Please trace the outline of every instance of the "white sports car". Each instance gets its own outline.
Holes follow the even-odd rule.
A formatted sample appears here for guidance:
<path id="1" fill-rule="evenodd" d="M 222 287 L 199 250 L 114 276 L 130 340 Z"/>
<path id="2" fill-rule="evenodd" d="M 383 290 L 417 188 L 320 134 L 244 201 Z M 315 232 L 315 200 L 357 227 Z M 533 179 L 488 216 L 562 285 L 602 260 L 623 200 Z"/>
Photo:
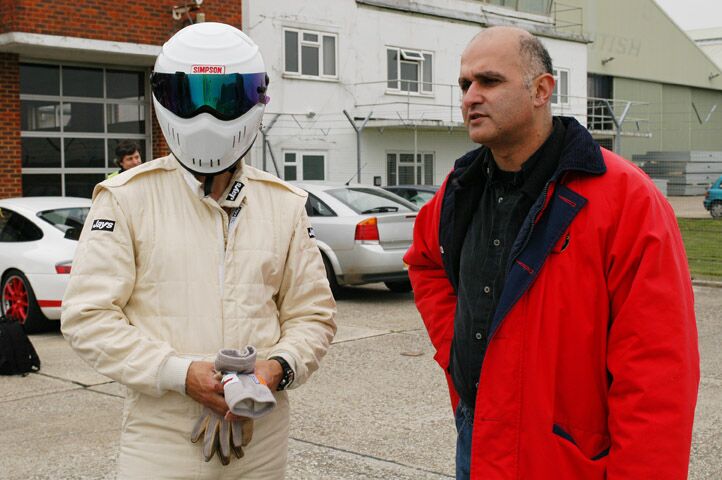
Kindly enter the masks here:
<path id="1" fill-rule="evenodd" d="M 0 313 L 9 320 L 21 322 L 28 332 L 41 331 L 50 325 L 49 320 L 59 320 L 62 298 L 67 285 L 72 262 L 80 232 L 92 202 L 85 198 L 61 197 L 24 197 L 0 200 Z"/>

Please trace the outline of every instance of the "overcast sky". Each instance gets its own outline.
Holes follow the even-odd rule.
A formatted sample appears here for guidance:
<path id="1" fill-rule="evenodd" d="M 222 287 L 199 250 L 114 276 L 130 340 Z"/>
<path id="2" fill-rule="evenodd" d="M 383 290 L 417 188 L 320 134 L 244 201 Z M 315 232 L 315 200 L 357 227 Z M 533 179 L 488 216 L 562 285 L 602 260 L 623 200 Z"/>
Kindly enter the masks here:
<path id="1" fill-rule="evenodd" d="M 703 28 L 722 27 L 722 0 L 655 0 L 682 29 L 687 30 Z"/>

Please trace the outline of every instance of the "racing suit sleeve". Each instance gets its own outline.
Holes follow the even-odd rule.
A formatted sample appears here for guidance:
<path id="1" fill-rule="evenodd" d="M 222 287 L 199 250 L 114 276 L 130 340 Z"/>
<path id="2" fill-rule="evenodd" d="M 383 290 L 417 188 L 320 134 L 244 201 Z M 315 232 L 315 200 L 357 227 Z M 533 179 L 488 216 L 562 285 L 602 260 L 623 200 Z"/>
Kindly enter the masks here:
<path id="1" fill-rule="evenodd" d="M 693 422 L 700 374 L 693 292 L 683 243 L 672 208 L 650 182 L 630 192 L 630 199 L 625 201 L 607 258 L 607 274 L 611 311 L 607 357 L 607 366 L 611 380 L 608 397 L 609 416 L 608 421 L 611 443 L 607 466 L 607 478 L 611 480 L 637 478 L 676 479 L 687 477 Z"/>
<path id="2" fill-rule="evenodd" d="M 336 305 L 327 280 L 324 266 L 314 233 L 302 202 L 289 246 L 277 300 L 281 333 L 279 341 L 268 353 L 267 357 L 279 356 L 285 359 L 294 371 L 295 377 L 290 389 L 303 384 L 318 367 L 321 359 L 325 355 L 336 332 L 335 317 Z"/>
<path id="3" fill-rule="evenodd" d="M 126 216 L 110 191 L 100 186 L 84 226 L 73 261 L 70 280 L 62 304 L 61 327 L 62 333 L 79 356 L 102 374 L 139 392 L 156 397 L 162 395 L 165 390 L 160 383 L 160 371 L 172 367 L 176 382 L 184 387 L 188 361 L 179 360 L 168 343 L 148 337 L 130 324 L 123 310 L 132 292 L 135 282 L 135 256 L 133 240 Z"/>
<path id="4" fill-rule="evenodd" d="M 452 406 L 455 410 L 458 397 L 454 389 L 448 372 L 450 353 L 454 327 L 454 320 L 457 298 L 452 286 L 447 277 L 442 261 L 439 240 L 440 217 L 442 202 L 446 186 L 446 181 L 433 198 L 422 207 L 415 222 L 412 245 L 403 258 L 407 266 L 413 289 L 415 302 L 436 352 L 434 358 L 444 371 L 450 391 Z"/>

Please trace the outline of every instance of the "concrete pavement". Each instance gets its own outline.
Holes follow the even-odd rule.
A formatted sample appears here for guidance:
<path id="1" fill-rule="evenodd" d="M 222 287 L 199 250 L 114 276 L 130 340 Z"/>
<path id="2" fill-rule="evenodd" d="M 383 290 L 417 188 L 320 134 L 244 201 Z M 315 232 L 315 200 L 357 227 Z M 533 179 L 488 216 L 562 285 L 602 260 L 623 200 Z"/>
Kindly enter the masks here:
<path id="1" fill-rule="evenodd" d="M 410 294 L 392 294 L 380 286 L 349 289 L 339 303 L 339 333 L 321 368 L 306 386 L 291 392 L 292 415 L 287 479 L 432 479 L 453 478 L 455 433 L 445 385 Z M 96 373 L 75 356 L 58 333 L 31 336 L 43 363 L 41 373 L 22 377 L 0 377 L 0 429 L 3 445 L 0 457 L 0 479 L 93 479 L 112 478 L 119 435 L 123 388 Z M 722 327 L 722 288 L 695 287 L 702 362 L 702 374 L 689 477 L 695 480 L 722 478 Z"/>

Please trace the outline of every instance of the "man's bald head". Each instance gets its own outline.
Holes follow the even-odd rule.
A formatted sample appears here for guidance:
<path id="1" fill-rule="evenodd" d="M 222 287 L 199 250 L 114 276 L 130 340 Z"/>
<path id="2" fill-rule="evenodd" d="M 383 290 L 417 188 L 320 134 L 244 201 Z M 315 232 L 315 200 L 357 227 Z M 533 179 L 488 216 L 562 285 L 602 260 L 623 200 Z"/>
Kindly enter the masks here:
<path id="1" fill-rule="evenodd" d="M 471 40 L 466 48 L 467 51 L 478 42 L 483 42 L 492 38 L 496 40 L 502 40 L 517 41 L 519 46 L 518 50 L 520 62 L 525 75 L 525 83 L 530 84 L 531 80 L 541 74 L 546 73 L 553 75 L 553 67 L 552 60 L 547 50 L 539 39 L 527 31 L 516 27 L 498 26 L 482 30 Z"/>

